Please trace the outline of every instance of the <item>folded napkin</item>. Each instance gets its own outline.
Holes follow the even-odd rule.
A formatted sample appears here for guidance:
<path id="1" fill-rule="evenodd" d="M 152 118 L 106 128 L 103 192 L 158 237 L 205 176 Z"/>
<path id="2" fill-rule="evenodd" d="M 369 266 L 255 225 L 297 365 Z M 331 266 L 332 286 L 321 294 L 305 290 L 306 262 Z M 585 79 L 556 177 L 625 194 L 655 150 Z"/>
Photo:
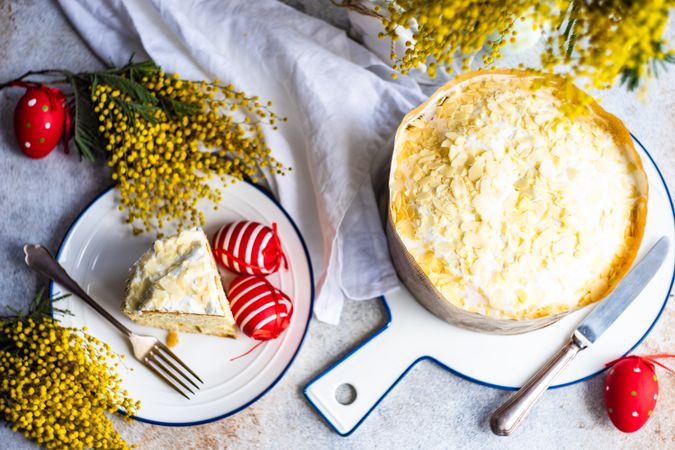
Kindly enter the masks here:
<path id="1" fill-rule="evenodd" d="M 386 185 L 386 166 L 392 145 L 391 140 L 402 115 L 423 99 L 422 90 L 411 80 L 391 80 L 391 71 L 373 54 L 349 38 L 344 31 L 274 0 L 231 0 L 226 2 L 189 0 L 108 0 L 93 2 L 85 0 L 59 0 L 62 8 L 76 29 L 101 59 L 122 66 L 134 52 L 137 60 L 150 57 L 166 70 L 190 79 L 220 79 L 248 93 L 273 102 L 275 112 L 290 119 L 276 131 L 266 130 L 266 137 L 275 157 L 294 169 L 289 175 L 271 178 L 272 190 L 299 226 L 311 255 L 317 290 L 315 313 L 319 320 L 338 324 L 344 298 L 365 299 L 376 297 L 395 287 L 398 283 L 388 252 L 373 185 Z"/>

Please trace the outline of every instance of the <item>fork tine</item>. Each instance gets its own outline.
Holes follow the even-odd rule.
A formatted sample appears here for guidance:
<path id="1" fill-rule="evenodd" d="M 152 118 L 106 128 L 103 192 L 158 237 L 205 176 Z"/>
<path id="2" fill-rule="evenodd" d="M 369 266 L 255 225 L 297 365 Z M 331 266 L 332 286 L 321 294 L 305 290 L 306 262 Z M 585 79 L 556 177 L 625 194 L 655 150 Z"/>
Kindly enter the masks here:
<path id="1" fill-rule="evenodd" d="M 203 384 L 204 383 L 201 378 L 184 363 L 167 347 L 162 343 L 161 342 L 157 342 L 157 346 L 163 350 L 165 352 L 173 359 L 178 363 L 192 375 L 201 383 Z"/>
<path id="2" fill-rule="evenodd" d="M 194 392 L 182 381 L 169 369 L 160 361 L 154 356 L 157 356 L 153 353 L 154 349 L 148 353 L 146 357 L 149 361 L 153 363 L 160 369 L 168 375 L 185 389 L 189 392 L 194 395 Z"/>
<path id="3" fill-rule="evenodd" d="M 166 383 L 170 386 L 181 395 L 190 401 L 190 397 L 189 397 L 181 390 L 177 387 L 160 372 L 148 362 L 144 361 L 144 365 L 156 375 L 160 378 Z"/>
<path id="4" fill-rule="evenodd" d="M 175 372 L 181 376 L 191 384 L 197 389 L 201 388 L 189 377 L 182 371 L 172 363 L 169 359 L 164 356 L 161 352 L 157 351 L 154 355 L 157 356 L 170 366 L 173 370 Z"/>

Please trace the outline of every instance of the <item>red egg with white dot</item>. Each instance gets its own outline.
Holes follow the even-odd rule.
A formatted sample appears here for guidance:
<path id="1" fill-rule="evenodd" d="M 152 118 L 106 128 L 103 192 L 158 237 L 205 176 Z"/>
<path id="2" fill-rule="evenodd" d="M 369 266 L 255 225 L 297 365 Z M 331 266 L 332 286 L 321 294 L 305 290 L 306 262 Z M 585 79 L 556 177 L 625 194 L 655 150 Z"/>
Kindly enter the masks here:
<path id="1" fill-rule="evenodd" d="M 621 359 L 612 365 L 605 379 L 604 390 L 604 401 L 607 413 L 613 424 L 621 431 L 628 433 L 634 432 L 642 427 L 653 413 L 658 397 L 658 382 L 653 364 L 638 356 L 632 355 Z"/>
<path id="2" fill-rule="evenodd" d="M 264 276 L 242 274 L 235 278 L 231 283 L 228 289 L 228 298 L 235 321 L 244 334 L 254 339 L 264 341 L 276 338 L 287 329 L 290 324 L 293 311 L 293 305 L 291 300 L 286 294 L 276 287 Z"/>
<path id="3" fill-rule="evenodd" d="M 43 158 L 54 149 L 63 135 L 65 119 L 64 98 L 60 90 L 42 85 L 28 88 L 17 104 L 14 116 L 14 129 L 17 142 L 23 153 L 32 158 Z"/>

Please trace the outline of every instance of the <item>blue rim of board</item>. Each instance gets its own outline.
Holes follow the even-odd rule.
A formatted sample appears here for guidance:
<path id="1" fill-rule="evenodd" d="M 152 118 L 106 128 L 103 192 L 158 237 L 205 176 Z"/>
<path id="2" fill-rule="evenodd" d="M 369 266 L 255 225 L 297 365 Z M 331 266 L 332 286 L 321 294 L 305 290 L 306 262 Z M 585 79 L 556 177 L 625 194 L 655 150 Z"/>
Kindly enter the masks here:
<path id="1" fill-rule="evenodd" d="M 504 386 L 488 383 L 464 374 L 444 364 L 431 356 L 422 356 L 411 363 L 408 367 L 384 393 L 358 423 L 351 429 L 343 433 L 338 430 L 337 426 L 326 417 L 308 395 L 309 387 L 328 373 L 371 340 L 383 332 L 390 326 L 392 318 L 391 311 L 384 296 L 379 298 L 387 313 L 387 320 L 386 324 L 337 361 L 306 385 L 303 391 L 304 396 L 316 411 L 334 430 L 339 435 L 345 437 L 351 435 L 375 409 L 380 403 L 419 362 L 427 360 L 431 361 L 444 369 L 461 378 L 477 384 L 497 389 L 515 391 L 519 387 Z M 628 354 L 641 344 L 659 320 L 668 302 L 675 278 L 675 268 L 663 303 L 654 320 L 642 336 L 624 355 Z M 666 192 L 670 204 L 672 216 L 675 222 L 675 206 L 666 182 L 661 172 L 653 158 L 639 140 L 631 133 L 633 139 L 645 153 L 658 174 Z M 607 369 L 603 369 L 577 380 L 549 387 L 549 389 L 557 389 L 585 381 L 598 375 Z"/>
<path id="2" fill-rule="evenodd" d="M 313 312 L 315 294 L 314 279 L 310 256 L 305 241 L 296 224 L 289 214 L 274 197 L 268 190 L 260 186 L 249 181 L 243 181 L 252 186 L 269 198 L 284 214 L 287 218 L 295 231 L 302 245 L 307 261 L 309 271 L 310 285 L 310 308 L 305 328 L 298 347 L 287 365 L 275 380 L 262 392 L 245 404 L 233 410 L 218 416 L 212 418 L 191 422 L 162 422 L 131 415 L 131 418 L 140 422 L 156 425 L 171 427 L 183 427 L 200 425 L 220 420 L 235 414 L 252 405 L 269 392 L 283 377 L 294 361 L 303 345 L 310 323 Z M 69 238 L 71 233 L 86 212 L 92 206 L 103 196 L 112 190 L 115 186 L 111 186 L 100 193 L 85 206 L 75 219 L 68 229 L 60 244 L 56 257 L 57 261 L 59 260 L 64 244 Z M 51 280 L 49 286 L 51 314 L 53 318 L 53 309 L 51 303 L 51 298 L 53 298 L 54 282 Z"/>

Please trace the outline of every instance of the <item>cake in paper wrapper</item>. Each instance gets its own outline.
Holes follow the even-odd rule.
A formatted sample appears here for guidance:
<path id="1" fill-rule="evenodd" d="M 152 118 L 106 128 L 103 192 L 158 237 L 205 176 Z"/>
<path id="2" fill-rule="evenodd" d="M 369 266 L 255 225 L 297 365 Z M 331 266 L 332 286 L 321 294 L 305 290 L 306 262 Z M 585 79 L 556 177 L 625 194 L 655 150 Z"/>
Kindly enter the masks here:
<path id="1" fill-rule="evenodd" d="M 559 80 L 524 71 L 496 70 L 475 72 L 458 77 L 436 92 L 429 100 L 406 116 L 397 132 L 389 182 L 388 240 L 399 276 L 419 302 L 446 321 L 476 330 L 509 334 L 532 330 L 550 324 L 567 312 L 602 299 L 615 287 L 632 263 L 639 248 L 645 224 L 648 182 L 630 136 L 621 122 L 591 101 L 582 114 L 572 119 L 561 112 L 566 103 L 588 97 L 582 91 L 562 91 Z"/>

